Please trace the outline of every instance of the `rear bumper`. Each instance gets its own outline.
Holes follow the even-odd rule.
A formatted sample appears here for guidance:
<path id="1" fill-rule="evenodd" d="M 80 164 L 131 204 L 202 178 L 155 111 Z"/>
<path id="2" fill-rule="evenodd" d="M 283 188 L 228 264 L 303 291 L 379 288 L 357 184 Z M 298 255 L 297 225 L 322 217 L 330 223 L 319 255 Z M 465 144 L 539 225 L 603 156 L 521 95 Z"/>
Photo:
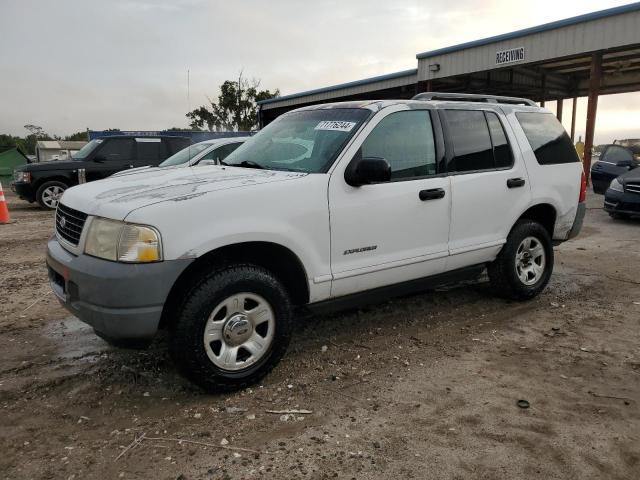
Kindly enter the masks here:
<path id="1" fill-rule="evenodd" d="M 145 264 L 126 264 L 108 261 L 84 255 L 75 256 L 63 248 L 54 236 L 48 243 L 46 260 L 51 288 L 63 306 L 82 321 L 92 326 L 100 336 L 113 341 L 140 340 L 150 340 L 157 332 L 164 304 L 169 293 L 177 278 L 192 261 L 192 259 L 176 260 Z"/>
<path id="2" fill-rule="evenodd" d="M 19 182 L 12 182 L 11 187 L 12 191 L 16 193 L 21 199 L 31 202 L 35 201 L 35 192 L 33 191 L 33 187 L 31 183 Z"/>
<path id="3" fill-rule="evenodd" d="M 604 208 L 607 212 L 628 215 L 640 215 L 640 195 L 635 193 L 620 192 L 610 189 L 605 191 Z"/>
<path id="4" fill-rule="evenodd" d="M 574 238 L 578 235 L 581 230 L 586 212 L 586 202 L 578 203 L 576 214 L 573 224 L 570 230 L 567 238 L 568 240 Z"/>

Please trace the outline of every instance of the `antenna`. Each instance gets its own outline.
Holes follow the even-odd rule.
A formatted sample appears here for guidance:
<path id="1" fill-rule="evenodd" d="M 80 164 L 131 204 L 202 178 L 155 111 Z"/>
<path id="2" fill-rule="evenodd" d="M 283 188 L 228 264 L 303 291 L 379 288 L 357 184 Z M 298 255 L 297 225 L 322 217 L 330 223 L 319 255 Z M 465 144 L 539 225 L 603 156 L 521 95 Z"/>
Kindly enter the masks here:
<path id="1" fill-rule="evenodd" d="M 187 105 L 189 113 L 191 111 L 190 104 L 190 69 L 187 69 Z"/>

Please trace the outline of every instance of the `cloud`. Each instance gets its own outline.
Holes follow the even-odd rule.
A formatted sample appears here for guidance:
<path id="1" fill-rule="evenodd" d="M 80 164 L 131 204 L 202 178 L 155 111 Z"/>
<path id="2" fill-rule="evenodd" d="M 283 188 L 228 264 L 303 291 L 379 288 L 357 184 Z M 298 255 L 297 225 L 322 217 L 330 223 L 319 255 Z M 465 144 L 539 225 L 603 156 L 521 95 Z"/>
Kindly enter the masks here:
<path id="1" fill-rule="evenodd" d="M 36 123 L 50 132 L 62 135 L 86 128 L 159 129 L 187 125 L 186 111 L 217 95 L 217 87 L 226 79 L 235 78 L 242 68 L 247 76 L 261 78 L 263 88 L 279 89 L 286 94 L 416 67 L 416 53 L 501 33 L 624 3 L 620 1 L 583 0 L 579 5 L 545 0 L 531 2 L 462 0 L 458 1 L 376 0 L 275 1 L 241 0 L 235 2 L 212 0 L 68 0 L 62 3 L 45 0 L 3 0 L 0 22 L 0 109 L 0 131 L 24 135 L 23 124 Z M 616 135 L 627 126 L 629 117 L 640 102 L 640 93 L 601 99 L 597 135 Z M 189 100 L 187 96 L 187 68 L 191 76 Z"/>

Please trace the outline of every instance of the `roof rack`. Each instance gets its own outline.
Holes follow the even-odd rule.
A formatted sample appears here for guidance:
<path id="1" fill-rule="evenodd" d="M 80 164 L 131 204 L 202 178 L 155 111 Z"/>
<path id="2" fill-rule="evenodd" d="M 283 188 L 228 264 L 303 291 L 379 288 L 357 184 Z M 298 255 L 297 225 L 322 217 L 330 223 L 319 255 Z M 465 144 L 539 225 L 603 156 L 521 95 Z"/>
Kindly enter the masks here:
<path id="1" fill-rule="evenodd" d="M 496 103 L 522 105 L 537 106 L 536 103 L 529 99 L 516 97 L 500 96 L 476 94 L 452 93 L 427 92 L 415 95 L 412 99 L 425 101 L 434 100 L 454 101 L 475 102 Z"/>

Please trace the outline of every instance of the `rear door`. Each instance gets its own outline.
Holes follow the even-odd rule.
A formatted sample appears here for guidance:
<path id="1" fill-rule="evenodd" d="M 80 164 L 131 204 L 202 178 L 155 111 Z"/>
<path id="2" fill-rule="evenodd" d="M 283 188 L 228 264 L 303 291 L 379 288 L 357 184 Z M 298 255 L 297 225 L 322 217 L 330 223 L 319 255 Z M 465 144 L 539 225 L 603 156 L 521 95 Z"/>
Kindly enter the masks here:
<path id="1" fill-rule="evenodd" d="M 446 109 L 441 112 L 448 142 L 448 169 L 451 180 L 452 200 L 449 240 L 450 256 L 447 263 L 447 271 L 492 260 L 504 242 L 514 222 L 530 203 L 531 195 L 525 165 L 514 151 L 513 145 L 517 145 L 507 124 L 500 113 L 490 110 Z"/>
<path id="2" fill-rule="evenodd" d="M 90 162 L 86 162 L 86 180 L 91 181 L 107 177 L 115 173 L 133 166 L 136 153 L 136 147 L 134 139 L 130 138 L 117 138 L 111 137 L 104 140 L 101 146 L 95 152 L 92 156 Z"/>

